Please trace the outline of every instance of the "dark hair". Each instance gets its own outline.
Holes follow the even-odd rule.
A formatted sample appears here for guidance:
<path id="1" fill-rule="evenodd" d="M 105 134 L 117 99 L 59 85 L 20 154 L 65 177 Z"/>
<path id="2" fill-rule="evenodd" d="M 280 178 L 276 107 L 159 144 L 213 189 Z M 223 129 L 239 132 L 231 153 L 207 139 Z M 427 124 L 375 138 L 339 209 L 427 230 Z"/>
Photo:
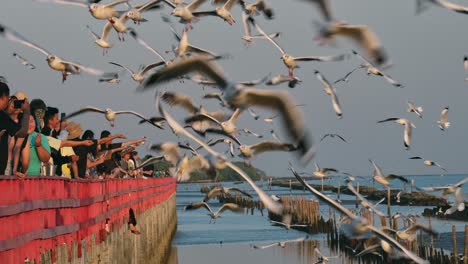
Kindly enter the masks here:
<path id="1" fill-rule="evenodd" d="M 30 103 L 30 107 L 31 113 L 35 114 L 33 113 L 38 109 L 43 109 L 45 112 L 47 109 L 46 105 L 43 100 L 39 99 L 33 99 Z"/>
<path id="2" fill-rule="evenodd" d="M 105 138 L 111 135 L 111 133 L 109 131 L 105 130 L 104 129 L 101 133 L 101 134 L 100 138 L 103 139 L 101 138 Z"/>
<path id="3" fill-rule="evenodd" d="M 47 109 L 45 113 L 44 119 L 44 123 L 47 125 L 50 119 L 52 119 L 54 115 L 59 113 L 59 109 L 54 107 L 47 107 Z"/>
<path id="4" fill-rule="evenodd" d="M 86 130 L 83 134 L 82 136 L 82 140 L 85 140 L 94 139 L 94 132 L 91 131 L 91 130 Z"/>
<path id="5" fill-rule="evenodd" d="M 11 95 L 10 94 L 10 90 L 7 84 L 3 82 L 0 81 L 0 97 L 7 96 Z"/>

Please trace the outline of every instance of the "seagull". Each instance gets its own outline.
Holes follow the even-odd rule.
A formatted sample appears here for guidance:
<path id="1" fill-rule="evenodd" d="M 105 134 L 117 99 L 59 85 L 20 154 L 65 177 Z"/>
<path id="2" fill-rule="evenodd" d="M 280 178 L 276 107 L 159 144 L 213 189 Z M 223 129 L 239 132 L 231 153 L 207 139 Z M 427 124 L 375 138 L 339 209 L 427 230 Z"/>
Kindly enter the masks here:
<path id="1" fill-rule="evenodd" d="M 250 17 L 249 22 L 254 25 L 259 33 L 263 35 L 279 50 L 282 55 L 281 58 L 283 62 L 288 69 L 290 78 L 295 76 L 293 72 L 295 68 L 300 68 L 297 64 L 298 61 L 340 61 L 344 60 L 347 56 L 346 55 L 330 56 L 319 56 L 299 57 L 295 57 L 285 53 L 285 51 L 280 47 L 278 43 L 271 38 L 259 27 L 257 23 L 255 23 L 254 19 Z"/>
<path id="2" fill-rule="evenodd" d="M 191 45 L 188 40 L 188 32 L 185 28 L 182 32 L 182 36 L 179 36 L 173 28 L 171 26 L 171 30 L 175 38 L 176 38 L 179 43 L 178 47 L 173 50 L 177 53 L 179 57 L 184 57 L 189 53 L 194 53 L 214 58 L 217 58 L 222 57 L 210 51 Z"/>
<path id="3" fill-rule="evenodd" d="M 422 114 L 423 110 L 422 106 L 416 107 L 416 106 L 413 102 L 409 101 L 407 101 L 408 107 L 407 112 L 409 113 L 414 112 L 418 117 L 422 118 Z"/>
<path id="4" fill-rule="evenodd" d="M 282 142 L 273 129 L 272 131 L 271 129 L 270 133 L 273 138 L 274 139 L 279 142 Z"/>
<path id="5" fill-rule="evenodd" d="M 32 70 L 34 70 L 36 68 L 35 65 L 34 65 L 17 53 L 15 53 L 17 52 L 13 53 L 13 57 L 14 57 L 19 60 L 21 64 L 27 67 Z"/>
<path id="6" fill-rule="evenodd" d="M 426 166 L 436 166 L 443 170 L 445 172 L 446 172 L 448 171 L 444 168 L 438 163 L 430 160 L 426 160 L 421 157 L 417 156 L 413 156 L 415 157 L 411 157 L 408 159 L 413 159 L 413 160 L 417 159 L 419 160 L 423 160 L 423 164 Z"/>
<path id="7" fill-rule="evenodd" d="M 450 122 L 448 121 L 448 117 L 447 117 L 449 109 L 448 105 L 447 107 L 444 108 L 441 113 L 441 119 L 436 123 L 438 124 L 440 129 L 443 131 L 449 127 L 450 126 Z"/>
<path id="8" fill-rule="evenodd" d="M 216 118 L 211 116 L 207 114 L 202 114 L 204 113 L 197 114 L 185 119 L 185 123 L 190 123 L 194 121 L 203 121 L 207 120 L 213 122 L 221 128 L 219 129 L 213 128 L 209 128 L 205 131 L 208 132 L 222 134 L 227 136 L 234 140 L 237 144 L 242 145 L 238 139 L 235 134 L 236 134 L 238 130 L 236 126 L 237 121 L 242 111 L 240 108 L 237 108 L 232 114 L 228 120 L 220 122 Z"/>
<path id="9" fill-rule="evenodd" d="M 227 106 L 227 104 L 223 98 L 223 97 L 222 93 L 216 92 L 211 92 L 213 93 L 204 94 L 203 98 L 206 99 L 217 99 L 220 103 L 221 106 Z"/>
<path id="10" fill-rule="evenodd" d="M 260 117 L 253 109 L 249 108 L 247 108 L 248 113 L 255 119 L 253 120 L 258 120 Z M 249 130 L 247 129 L 245 128 L 244 127 L 244 132 L 252 134 L 253 134 L 255 133 L 250 133 L 252 132 Z M 259 137 L 256 135 L 255 135 L 255 136 Z"/>
<path id="11" fill-rule="evenodd" d="M 450 184 L 446 186 L 434 187 L 419 187 L 418 189 L 422 190 L 423 191 L 429 192 L 442 191 L 442 194 L 445 196 L 450 194 L 455 193 L 458 188 L 462 188 L 463 185 L 468 182 L 468 177 L 467 177 L 462 180 L 454 184 Z"/>
<path id="12" fill-rule="evenodd" d="M 171 106 L 172 106 L 176 105 L 181 107 L 188 111 L 190 113 L 194 114 L 200 111 L 200 108 L 196 107 L 191 97 L 181 93 L 173 92 L 165 92 L 161 97 L 162 100 Z"/>
<path id="13" fill-rule="evenodd" d="M 404 182 L 408 182 L 408 180 L 402 176 L 391 174 L 385 176 L 384 177 L 380 167 L 376 165 L 374 161 L 373 160 L 369 160 L 372 164 L 374 168 L 373 173 L 373 179 L 379 183 L 386 187 L 389 187 L 390 185 L 389 180 L 396 179 L 397 179 Z"/>
<path id="14" fill-rule="evenodd" d="M 209 161 L 204 157 L 200 155 L 196 155 L 190 159 L 186 156 L 184 156 L 177 166 L 177 169 L 175 173 L 175 177 L 177 178 L 177 182 L 185 182 L 189 180 L 190 178 L 190 174 L 191 172 L 199 170 L 204 171 L 209 171 L 211 168 Z M 212 174 L 211 174 L 211 176 L 216 176 Z"/>
<path id="15" fill-rule="evenodd" d="M 217 83 L 214 81 L 208 79 L 200 75 L 195 75 L 189 78 L 189 79 L 195 82 L 196 83 L 206 86 L 217 87 Z M 263 83 L 267 81 L 268 77 L 269 76 L 262 77 L 264 78 L 254 80 L 246 81 L 241 81 L 236 83 L 241 84 L 245 86 L 250 87 L 256 86 Z"/>
<path id="16" fill-rule="evenodd" d="M 126 14 L 121 15 L 123 16 L 118 17 L 114 17 L 114 16 L 108 19 L 108 21 L 114 29 L 117 32 L 119 41 L 125 41 L 124 34 L 130 29 L 125 25 L 129 18 Z"/>
<path id="17" fill-rule="evenodd" d="M 180 159 L 180 148 L 178 144 L 171 142 L 166 142 L 164 143 L 158 144 L 154 144 L 150 146 L 150 150 L 155 151 L 162 152 L 164 159 L 170 163 L 172 167 L 176 166 Z"/>
<path id="18" fill-rule="evenodd" d="M 360 67 L 362 68 L 366 68 L 367 70 L 367 75 L 372 74 L 374 75 L 383 77 L 386 81 L 393 85 L 393 86 L 403 88 L 404 86 L 397 81 L 393 79 L 393 78 L 386 74 L 375 66 L 373 64 L 363 57 L 358 53 L 352 49 L 352 53 L 357 57 L 365 63 Z"/>
<path id="19" fill-rule="evenodd" d="M 380 123 L 392 121 L 396 123 L 404 126 L 404 145 L 406 150 L 409 150 L 410 146 L 412 130 L 412 128 L 415 128 L 415 126 L 412 122 L 407 119 L 403 118 L 393 117 L 395 118 L 388 118 L 384 120 L 379 121 L 376 123 Z"/>
<path id="20" fill-rule="evenodd" d="M 120 80 L 118 74 L 116 74 L 112 76 L 110 75 L 106 77 L 101 78 L 97 81 L 102 82 L 106 82 L 111 84 L 115 84 L 120 83 Z"/>
<path id="21" fill-rule="evenodd" d="M 62 83 L 66 80 L 68 75 L 73 74 L 80 74 L 81 72 L 85 72 L 89 74 L 101 76 L 105 75 L 103 71 L 81 65 L 80 64 L 63 60 L 57 56 L 53 55 L 49 52 L 43 48 L 29 41 L 21 35 L 13 30 L 7 27 L 0 24 L 0 35 L 4 37 L 13 42 L 19 43 L 34 49 L 38 51 L 47 56 L 47 61 L 50 68 L 54 70 L 62 72 Z"/>
<path id="22" fill-rule="evenodd" d="M 294 145 L 286 143 L 274 141 L 262 141 L 262 142 L 252 145 L 241 145 L 240 144 L 239 149 L 241 153 L 240 156 L 247 158 L 251 158 L 252 157 L 260 154 L 264 152 L 275 151 L 294 151 L 297 149 Z"/>
<path id="23" fill-rule="evenodd" d="M 285 248 L 286 244 L 290 243 L 294 243 L 301 242 L 307 239 L 308 237 L 307 235 L 306 237 L 298 238 L 298 239 L 282 241 L 273 243 L 271 244 L 261 246 L 255 245 L 253 245 L 251 246 L 255 249 L 264 249 L 276 246 L 280 246 L 281 248 Z"/>
<path id="24" fill-rule="evenodd" d="M 153 125 L 161 129 L 163 129 L 163 124 L 165 120 L 163 117 L 153 116 L 155 117 L 151 117 L 147 119 L 150 120 Z M 148 121 L 144 120 L 140 120 L 139 123 L 140 124 L 146 123 Z"/>
<path id="25" fill-rule="evenodd" d="M 187 137 L 194 141 L 204 148 L 209 154 L 218 159 L 223 161 L 224 165 L 230 168 L 242 177 L 246 181 L 247 181 L 252 188 L 257 193 L 259 198 L 268 210 L 276 214 L 281 215 L 283 214 L 284 209 L 282 204 L 276 201 L 275 201 L 256 185 L 254 181 L 238 167 L 232 163 L 228 161 L 226 157 L 223 156 L 215 151 L 209 146 L 201 140 L 190 133 L 181 126 L 177 121 L 172 118 L 172 116 L 163 109 L 162 104 L 159 103 L 159 96 L 156 103 L 158 107 L 160 113 L 166 120 L 168 124 L 176 135 L 183 134 Z"/>
<path id="26" fill-rule="evenodd" d="M 242 36 L 242 38 L 247 44 L 252 42 L 255 39 L 265 39 L 265 37 L 261 34 L 252 35 L 251 32 L 251 28 L 249 22 L 248 23 L 249 16 L 246 12 L 242 12 L 242 20 L 244 28 L 244 36 Z M 269 34 L 269 37 L 273 39 L 280 37 L 281 33 L 280 32 L 277 32 Z"/>
<path id="27" fill-rule="evenodd" d="M 348 143 L 343 137 L 338 134 L 335 133 L 331 134 L 333 133 L 328 133 L 326 134 L 322 137 L 320 141 L 322 141 L 326 138 L 328 137 L 333 138 L 337 137 L 338 138 L 343 141 L 343 142 Z"/>
<path id="28" fill-rule="evenodd" d="M 330 172 L 338 173 L 338 170 L 337 170 L 333 168 L 320 168 L 318 164 L 314 162 L 315 170 L 312 174 L 316 177 L 322 179 L 326 177 L 327 177 L 327 173 Z"/>
<path id="29" fill-rule="evenodd" d="M 193 71 L 197 71 L 207 75 L 218 83 L 219 89 L 223 92 L 224 98 L 232 108 L 240 107 L 243 108 L 254 106 L 273 109 L 277 110 L 282 115 L 283 126 L 287 131 L 292 140 L 293 144 L 297 147 L 301 156 L 301 163 L 307 163 L 314 156 L 315 150 L 310 139 L 301 114 L 296 108 L 296 104 L 292 98 L 287 92 L 250 88 L 228 81 L 220 69 L 215 62 L 207 60 L 201 57 L 195 57 L 176 62 L 154 74 L 143 83 L 138 90 L 142 91 L 146 90 L 151 86 L 164 82 Z"/>
<path id="30" fill-rule="evenodd" d="M 216 140 L 211 140 L 207 142 L 208 146 L 213 146 L 218 144 L 219 143 L 224 143 L 229 145 L 229 152 L 232 158 L 233 157 L 235 156 L 234 151 L 234 145 L 232 141 L 228 139 L 222 138 L 220 138 Z"/>
<path id="31" fill-rule="evenodd" d="M 329 42 L 338 36 L 348 37 L 357 42 L 362 48 L 365 52 L 368 58 L 369 58 L 378 65 L 382 65 L 388 61 L 388 57 L 377 36 L 368 26 L 364 25 L 354 25 L 348 24 L 343 21 L 331 21 L 324 24 L 317 23 L 319 30 L 319 35 L 314 39 L 320 39 L 322 44 Z"/>
<path id="32" fill-rule="evenodd" d="M 456 188 L 454 196 L 455 196 L 455 200 L 451 207 L 450 208 L 446 210 L 445 215 L 449 215 L 452 214 L 457 211 L 461 212 L 464 211 L 465 207 L 465 203 L 461 187 L 457 187 L 459 188 Z"/>
<path id="33" fill-rule="evenodd" d="M 107 22 L 104 27 L 103 29 L 102 36 L 100 36 L 91 29 L 89 25 L 86 26 L 89 31 L 95 39 L 95 43 L 100 47 L 103 49 L 103 55 L 107 54 L 108 53 L 108 49 L 112 48 L 114 46 L 112 44 L 108 42 L 108 39 L 110 31 L 112 28 L 112 26 L 110 22 Z"/>
<path id="34" fill-rule="evenodd" d="M 215 16 L 219 17 L 225 21 L 230 25 L 234 25 L 235 21 L 232 16 L 231 11 L 232 7 L 237 3 L 240 1 L 238 0 L 228 0 L 224 5 L 220 7 L 216 7 L 214 10 L 208 11 L 204 11 L 192 12 L 193 16 L 197 17 L 206 16 Z"/>
<path id="35" fill-rule="evenodd" d="M 99 0 L 84 1 L 74 0 L 34 0 L 38 2 L 53 3 L 71 5 L 83 7 L 88 9 L 91 15 L 95 18 L 99 20 L 103 20 L 108 19 L 112 17 L 117 17 L 124 12 L 122 11 L 117 11 L 113 8 L 116 6 L 127 2 L 130 0 L 120 0 L 107 4 L 100 4 L 96 3 L 101 1 Z"/>
<path id="36" fill-rule="evenodd" d="M 375 205 L 369 201 L 356 191 L 350 182 L 347 183 L 347 187 L 361 202 L 361 206 L 369 210 L 369 211 L 373 211 L 375 213 L 380 216 L 384 216 L 386 215 L 375 207 L 386 199 L 385 198 L 385 197 L 375 204 Z"/>
<path id="37" fill-rule="evenodd" d="M 464 56 L 463 64 L 464 66 L 465 71 L 468 71 L 468 56 Z"/>
<path id="38" fill-rule="evenodd" d="M 87 106 L 75 112 L 69 114 L 63 119 L 69 119 L 78 115 L 88 112 L 95 112 L 104 114 L 106 119 L 110 122 L 112 128 L 113 126 L 114 128 L 114 122 L 116 118 L 117 115 L 124 114 L 130 114 L 136 116 L 145 121 L 156 126 L 155 124 L 148 119 L 142 115 L 136 112 L 127 110 L 117 111 L 115 111 L 109 108 L 107 108 L 104 110 L 91 106 Z"/>
<path id="39" fill-rule="evenodd" d="M 334 84 L 336 84 L 340 82 L 347 82 L 345 83 L 349 82 L 350 75 L 356 71 L 357 70 L 361 68 L 361 66 L 357 66 L 359 67 L 355 67 L 352 71 L 348 72 L 345 76 L 335 81 Z"/>
<path id="40" fill-rule="evenodd" d="M 203 202 L 207 202 L 212 198 L 220 194 L 229 195 L 233 192 L 236 192 L 246 196 L 250 198 L 252 198 L 252 196 L 248 193 L 238 188 L 233 187 L 229 188 L 225 187 L 217 188 L 219 187 L 215 188 L 214 188 L 207 193 L 203 201 Z"/>
<path id="41" fill-rule="evenodd" d="M 289 230 L 293 227 L 307 227 L 310 225 L 298 224 L 290 224 L 282 222 L 281 222 L 270 220 L 270 222 L 272 225 L 276 225 L 281 226 L 287 229 L 288 230 Z"/>
<path id="42" fill-rule="evenodd" d="M 258 138 L 263 138 L 263 135 L 258 134 L 252 131 L 247 128 L 243 128 L 242 130 L 245 134 L 249 134 L 254 136 Z"/>
<path id="43" fill-rule="evenodd" d="M 194 12 L 199 6 L 203 4 L 207 0 L 193 0 L 190 4 L 186 5 L 176 5 L 168 0 L 161 0 L 163 1 L 171 7 L 173 8 L 171 15 L 175 16 L 180 18 L 181 23 L 186 23 L 190 25 L 196 18 L 193 14 L 192 12 Z"/>
<path id="44" fill-rule="evenodd" d="M 438 233 L 427 227 L 423 225 L 419 224 L 414 224 L 409 227 L 398 231 L 387 227 L 382 227 L 383 232 L 389 232 L 395 234 L 399 239 L 407 241 L 412 241 L 416 239 L 418 229 L 419 230 L 421 230 L 427 233 L 438 236 Z"/>
<path id="45" fill-rule="evenodd" d="M 162 6 L 158 5 L 157 4 L 162 0 L 150 0 L 148 2 L 138 6 L 132 7 L 129 3 L 125 3 L 132 9 L 125 13 L 125 15 L 130 19 L 134 21 L 134 24 L 139 24 L 142 22 L 147 22 L 147 21 L 144 17 L 143 19 L 142 13 L 149 10 L 162 8 L 160 7 Z"/>
<path id="46" fill-rule="evenodd" d="M 417 263 L 422 264 L 428 264 L 429 262 L 420 258 L 400 244 L 396 240 L 389 236 L 379 229 L 369 224 L 366 219 L 355 215 L 351 211 L 327 196 L 317 190 L 305 182 L 299 174 L 298 174 L 290 164 L 290 169 L 293 173 L 293 174 L 300 183 L 311 192 L 320 200 L 327 203 L 330 206 L 334 208 L 343 214 L 348 218 L 351 219 L 351 224 L 341 224 L 341 229 L 346 230 L 345 234 L 356 236 L 357 235 L 361 235 L 368 232 L 372 232 L 375 235 L 382 241 L 396 248 L 400 251 L 405 254 L 405 256 Z"/>
<path id="47" fill-rule="evenodd" d="M 399 191 L 396 196 L 396 202 L 398 203 L 402 202 L 400 200 L 402 192 L 403 191 Z"/>
<path id="48" fill-rule="evenodd" d="M 279 75 L 272 77 L 270 80 L 266 82 L 266 85 L 278 85 L 287 82 L 289 88 L 293 88 L 298 84 L 302 82 L 302 80 L 301 80 L 295 76 L 285 75 Z"/>
<path id="49" fill-rule="evenodd" d="M 140 83 L 144 82 L 147 77 L 144 76 L 148 71 L 154 68 L 165 64 L 165 62 L 161 61 L 159 62 L 153 63 L 145 66 L 138 72 L 134 72 L 130 69 L 120 64 L 113 62 L 108 62 L 111 64 L 122 68 L 129 72 L 131 74 L 131 78 L 136 82 Z"/>
<path id="50" fill-rule="evenodd" d="M 225 210 L 229 210 L 236 213 L 240 213 L 243 212 L 243 208 L 233 203 L 226 203 L 221 206 L 216 212 L 212 211 L 211 207 L 205 202 L 197 202 L 186 206 L 183 210 L 193 210 L 198 209 L 202 207 L 206 208 L 209 212 L 210 220 L 209 224 L 213 221 L 214 224 L 216 220 L 216 219 L 220 217 L 222 212 L 223 213 Z"/>
<path id="51" fill-rule="evenodd" d="M 333 88 L 327 79 L 317 70 L 315 70 L 314 74 L 315 74 L 317 78 L 325 87 L 324 89 L 325 93 L 331 96 L 333 108 L 339 120 L 340 119 L 342 118 L 342 112 L 341 107 L 339 103 L 338 97 L 337 97 L 335 92 L 336 92 L 335 88 Z"/>

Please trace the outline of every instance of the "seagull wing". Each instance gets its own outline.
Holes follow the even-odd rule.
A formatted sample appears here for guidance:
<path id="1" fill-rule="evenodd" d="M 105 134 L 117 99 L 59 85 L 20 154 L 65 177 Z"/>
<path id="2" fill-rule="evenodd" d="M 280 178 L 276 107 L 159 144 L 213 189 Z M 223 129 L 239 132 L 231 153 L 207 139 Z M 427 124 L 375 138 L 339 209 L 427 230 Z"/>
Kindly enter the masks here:
<path id="1" fill-rule="evenodd" d="M 36 2 L 47 3 L 55 3 L 60 4 L 71 5 L 83 7 L 88 8 L 88 4 L 82 1 L 74 0 L 35 0 Z"/>
<path id="2" fill-rule="evenodd" d="M 253 245 L 253 248 L 256 249 L 264 249 L 269 248 L 275 246 L 279 245 L 278 244 L 278 242 L 276 242 L 274 243 L 261 246 Z"/>
<path id="3" fill-rule="evenodd" d="M 196 17 L 211 16 L 217 16 L 219 17 L 215 10 L 210 10 L 212 11 L 203 11 L 193 12 L 192 15 Z"/>
<path id="4" fill-rule="evenodd" d="M 120 64 L 113 62 L 109 62 L 110 64 L 115 65 L 124 69 L 129 72 L 129 73 L 133 75 L 134 73 L 133 71 L 126 67 Z"/>
<path id="5" fill-rule="evenodd" d="M 137 167 L 134 169 L 137 170 L 141 168 L 143 168 L 149 165 L 152 165 L 163 160 L 164 160 L 164 156 L 160 156 L 156 157 L 153 157 L 146 160 Z"/>
<path id="6" fill-rule="evenodd" d="M 162 61 L 166 62 L 165 58 L 158 52 L 154 49 L 138 36 L 137 32 L 134 29 L 130 29 L 130 35 L 141 45 L 160 58 Z"/>
<path id="7" fill-rule="evenodd" d="M 257 155 L 264 152 L 271 151 L 292 151 L 296 149 L 292 144 L 285 143 L 273 141 L 265 141 L 258 143 L 251 146 L 249 147 L 254 150 L 254 155 Z"/>
<path id="8" fill-rule="evenodd" d="M 465 14 L 468 14 L 468 7 L 466 7 L 452 3 L 449 2 L 444 0 L 437 0 L 437 3 L 442 6 L 446 8 L 454 11 L 457 12 Z"/>
<path id="9" fill-rule="evenodd" d="M 213 213 L 213 212 L 209 205 L 205 202 L 196 202 L 186 206 L 185 209 L 186 210 L 194 210 L 198 209 L 202 207 L 206 208 L 209 212 Z"/>
<path id="10" fill-rule="evenodd" d="M 248 193 L 238 188 L 233 187 L 228 189 L 230 190 L 228 191 L 233 192 L 237 192 L 242 194 L 250 198 L 253 198 L 251 197 L 253 196 Z"/>
<path id="11" fill-rule="evenodd" d="M 324 62 L 333 61 L 341 61 L 345 59 L 347 55 L 343 54 L 339 55 L 333 56 L 315 56 L 299 57 L 295 57 L 294 60 L 297 61 L 320 61 Z"/>
<path id="12" fill-rule="evenodd" d="M 261 34 L 275 46 L 281 53 L 281 54 L 285 54 L 285 52 L 278 43 L 274 40 L 267 34 L 262 30 L 262 29 L 255 21 L 252 17 L 248 17 L 248 22 L 252 24 L 253 24 L 257 31 Z"/>
<path id="13" fill-rule="evenodd" d="M 218 57 L 218 55 L 208 50 L 204 49 L 201 48 L 196 46 L 190 45 L 188 47 L 188 51 L 194 52 L 199 54 L 201 55 L 205 55 L 213 57 Z"/>
<path id="14" fill-rule="evenodd" d="M 411 157 L 408 159 L 422 159 L 424 158 L 417 156 L 413 156 L 415 157 Z"/>
<path id="15" fill-rule="evenodd" d="M 176 8 L 177 7 L 174 3 L 169 0 L 161 0 L 164 2 L 168 5 L 173 8 Z"/>
<path id="16" fill-rule="evenodd" d="M 217 125 L 221 127 L 221 123 L 215 118 L 210 115 L 206 114 L 197 114 L 185 119 L 185 122 L 188 123 L 189 123 L 197 121 L 210 121 L 216 123 Z"/>
<path id="17" fill-rule="evenodd" d="M 376 123 L 381 123 L 391 121 L 395 121 L 401 118 L 387 118 L 387 119 L 379 121 Z"/>
<path id="18" fill-rule="evenodd" d="M 126 110 L 122 111 L 117 111 L 114 113 L 119 114 L 130 114 L 140 118 L 151 124 L 153 124 L 153 122 L 152 121 L 148 119 L 144 116 L 134 111 L 129 111 Z"/>
<path id="19" fill-rule="evenodd" d="M 223 8 L 230 12 L 232 8 L 234 5 L 235 4 L 239 2 L 239 0 L 228 0 L 224 5 L 223 7 L 225 7 Z"/>
<path id="20" fill-rule="evenodd" d="M 128 2 L 130 0 L 117 0 L 119 1 L 115 1 L 111 3 L 105 5 L 103 6 L 107 8 L 111 7 L 114 7 L 120 4 Z"/>
<path id="21" fill-rule="evenodd" d="M 64 117 L 64 119 L 68 119 L 86 112 L 98 112 L 104 114 L 105 112 L 105 111 L 95 107 L 89 106 L 86 107 L 81 109 L 75 112 L 73 112 Z"/>
<path id="22" fill-rule="evenodd" d="M 193 58 L 184 59 L 174 63 L 158 71 L 147 78 L 143 84 L 139 89 L 141 91 L 147 90 L 150 86 L 154 85 L 171 80 L 180 76 L 196 71 L 208 77 L 216 82 L 218 86 L 223 89 L 227 87 L 228 83 L 221 70 L 217 65 L 209 61 L 204 58 L 194 56 Z"/>
<path id="23" fill-rule="evenodd" d="M 194 0 L 187 6 L 186 7 L 190 12 L 192 12 L 205 2 L 207 1 L 205 0 Z"/>
<path id="24" fill-rule="evenodd" d="M 464 184 L 468 182 L 468 177 L 465 178 L 457 183 L 456 182 L 455 187 L 460 187 Z"/>
<path id="25" fill-rule="evenodd" d="M 145 66 L 140 72 L 141 75 L 143 75 L 148 71 L 156 67 L 163 65 L 165 65 L 165 62 L 164 61 L 160 61 L 160 62 L 153 63 Z"/>
<path id="26" fill-rule="evenodd" d="M 205 195 L 203 202 L 208 202 L 209 200 L 217 195 L 222 192 L 222 189 L 217 187 L 212 189 Z"/>
<path id="27" fill-rule="evenodd" d="M 226 210 L 229 210 L 236 213 L 239 213 L 243 211 L 243 207 L 240 206 L 236 204 L 232 203 L 227 203 L 217 210 L 216 214 L 220 214 Z"/>
<path id="28" fill-rule="evenodd" d="M 392 174 L 387 175 L 385 178 L 390 179 L 397 179 L 404 182 L 408 182 L 408 181 L 405 177 L 398 175 Z"/>
<path id="29" fill-rule="evenodd" d="M 374 168 L 373 176 L 375 177 L 376 176 L 383 176 L 381 169 L 373 160 L 369 159 L 369 160 L 372 164 Z"/>
<path id="30" fill-rule="evenodd" d="M 9 28 L 0 24 L 0 35 L 4 36 L 4 37 L 13 42 L 19 43 L 29 47 L 37 50 L 47 56 L 51 55 L 48 51 L 36 44 L 28 40 L 20 34 Z"/>
<path id="31" fill-rule="evenodd" d="M 198 112 L 199 109 L 196 107 L 191 97 L 181 93 L 171 92 L 165 92 L 161 97 L 163 101 L 172 106 L 176 105 L 181 107 L 193 114 L 194 113 Z"/>
<path id="32" fill-rule="evenodd" d="M 441 113 L 441 120 L 439 120 L 443 123 L 446 123 L 448 120 L 448 115 L 449 107 L 447 107 L 443 109 Z"/>
<path id="33" fill-rule="evenodd" d="M 324 86 L 333 90 L 333 88 L 329 81 L 317 70 L 314 71 L 315 75 L 317 78 Z"/>
<path id="34" fill-rule="evenodd" d="M 104 71 L 90 67 L 81 65 L 77 63 L 73 62 L 65 61 L 63 61 L 63 63 L 74 66 L 87 73 L 92 75 L 101 76 L 105 74 Z"/>
<path id="35" fill-rule="evenodd" d="M 86 25 L 86 27 L 90 33 L 91 33 L 96 40 L 101 38 L 100 37 L 100 36 L 92 30 L 90 26 L 88 25 Z M 109 25 L 110 23 L 109 21 L 107 24 L 106 22 L 106 27 L 108 23 Z"/>
<path id="36" fill-rule="evenodd" d="M 244 28 L 244 35 L 248 37 L 250 37 L 252 36 L 251 32 L 251 28 L 248 19 L 249 19 L 249 15 L 244 11 L 242 13 L 242 20 Z M 468 72 L 468 69 L 467 70 Z"/>

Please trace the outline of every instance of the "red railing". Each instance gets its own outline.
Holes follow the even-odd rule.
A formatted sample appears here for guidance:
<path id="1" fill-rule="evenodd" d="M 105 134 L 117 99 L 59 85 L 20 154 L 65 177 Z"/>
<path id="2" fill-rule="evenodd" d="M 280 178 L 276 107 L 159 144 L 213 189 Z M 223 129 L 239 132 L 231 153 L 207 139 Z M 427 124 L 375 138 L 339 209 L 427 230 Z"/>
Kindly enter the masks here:
<path id="1" fill-rule="evenodd" d="M 176 190 L 176 183 L 173 178 L 151 179 L 90 180 L 65 180 L 60 177 L 31 177 L 20 181 L 16 177 L 0 176 L 0 263 L 23 263 L 26 258 L 30 260 L 35 259 L 38 264 L 40 255 L 47 250 L 52 250 L 52 261 L 55 261 L 55 248 L 60 245 L 67 244 L 68 250 L 70 256 L 72 242 L 78 242 L 78 257 L 82 252 L 80 241 L 95 234 L 97 244 L 104 240 L 107 233 L 105 229 L 107 218 L 110 231 L 115 230 L 127 223 L 129 207 L 133 209 L 137 215 L 168 199 Z"/>

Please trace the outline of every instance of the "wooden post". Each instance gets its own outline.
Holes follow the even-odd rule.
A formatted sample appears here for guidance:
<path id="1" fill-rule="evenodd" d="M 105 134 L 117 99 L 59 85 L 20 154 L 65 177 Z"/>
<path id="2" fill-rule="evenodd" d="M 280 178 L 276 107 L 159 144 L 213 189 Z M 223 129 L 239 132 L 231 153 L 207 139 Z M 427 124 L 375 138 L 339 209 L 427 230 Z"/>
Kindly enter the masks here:
<path id="1" fill-rule="evenodd" d="M 457 249 L 456 232 L 456 226 L 454 225 L 452 225 L 452 235 L 453 245 L 453 249 L 454 263 L 457 264 L 458 264 Z"/>
<path id="2" fill-rule="evenodd" d="M 355 207 L 358 208 L 359 208 L 359 200 L 357 196 L 356 197 Z M 356 188 L 356 192 L 359 193 L 359 186 L 360 186 L 358 181 Z"/>
<path id="3" fill-rule="evenodd" d="M 341 183 L 339 180 L 338 182 L 337 197 L 338 202 L 341 204 L 340 193 L 340 189 Z"/>
<path id="4" fill-rule="evenodd" d="M 387 211 L 389 222 L 389 227 L 392 228 L 392 223 L 391 206 L 391 191 L 389 187 L 387 189 Z"/>
<path id="5" fill-rule="evenodd" d="M 406 193 L 406 189 L 407 185 L 406 187 L 406 182 L 403 182 L 404 185 L 403 192 Z"/>
<path id="6" fill-rule="evenodd" d="M 292 191 L 292 181 L 290 178 L 289 183 L 290 194 Z"/>
<path id="7" fill-rule="evenodd" d="M 434 241 L 432 233 L 430 235 L 430 240 L 431 256 L 434 255 Z M 429 222 L 429 229 L 432 230 L 432 218 L 430 215 L 428 220 Z"/>
<path id="8" fill-rule="evenodd" d="M 415 192 L 414 191 L 414 179 L 411 179 L 411 193 Z"/>
<path id="9" fill-rule="evenodd" d="M 321 184 L 321 190 L 323 193 L 324 189 L 324 180 L 322 177 Z"/>
<path id="10" fill-rule="evenodd" d="M 464 248 L 464 257 L 463 264 L 468 264 L 468 225 L 465 225 L 465 231 Z"/>

